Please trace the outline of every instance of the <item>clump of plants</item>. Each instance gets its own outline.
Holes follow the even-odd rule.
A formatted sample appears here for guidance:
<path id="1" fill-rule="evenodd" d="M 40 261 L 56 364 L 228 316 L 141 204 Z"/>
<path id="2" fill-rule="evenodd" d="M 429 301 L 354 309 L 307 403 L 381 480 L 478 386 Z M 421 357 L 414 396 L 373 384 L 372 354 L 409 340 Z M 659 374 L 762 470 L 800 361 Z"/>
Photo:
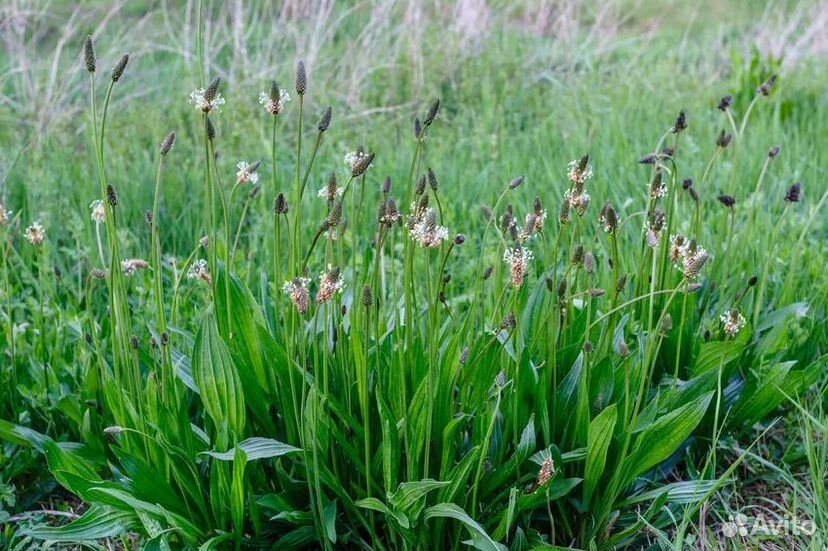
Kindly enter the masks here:
<path id="1" fill-rule="evenodd" d="M 429 161 L 429 139 L 442 123 L 439 99 L 414 120 L 408 176 L 398 183 L 382 176 L 382 151 L 360 146 L 346 156 L 344 170 L 326 175 L 313 169 L 337 123 L 331 109 L 311 104 L 312 84 L 300 60 L 290 91 L 274 82 L 258 95 L 271 146 L 258 160 L 239 161 L 231 171 L 218 153 L 222 138 L 215 121 L 232 117 L 233 104 L 224 100 L 222 80 L 204 78 L 190 96 L 199 151 L 182 151 L 171 131 L 158 146 L 156 183 L 142 250 L 128 250 L 120 238 L 124 205 L 107 171 L 106 137 L 110 100 L 128 69 L 126 55 L 102 78 L 91 37 L 82 46 L 90 81 L 90 145 L 99 187 L 90 208 L 98 263 L 84 278 L 78 343 L 87 360 L 75 377 L 84 401 L 62 409 L 58 424 L 20 413 L 60 396 L 62 382 L 51 367 L 48 315 L 61 307 L 49 259 L 60 253 L 46 220 L 24 221 L 0 204 L 8 366 L 0 438 L 43 454 L 56 483 L 87 505 L 82 517 L 61 526 L 31 526 L 14 535 L 12 546 L 114 539 L 146 549 L 444 549 L 521 550 L 573 546 L 606 549 L 683 533 L 690 518 L 734 471 L 716 472 L 715 443 L 721 434 L 759 421 L 788 396 L 814 383 L 824 365 L 820 357 L 811 366 L 787 363 L 777 326 L 767 322 L 785 306 L 766 302 L 773 248 L 803 195 L 800 183 L 744 211 L 735 169 L 726 194 L 711 192 L 710 171 L 730 148 L 738 167 L 753 160 L 743 142 L 751 112 L 769 100 L 777 78 L 762 83 L 741 119 L 726 96 L 719 105 L 728 126 L 711 142 L 709 163 L 697 183 L 682 174 L 682 137 L 690 127 L 683 111 L 641 162 L 641 193 L 622 206 L 589 195 L 601 155 L 583 155 L 553 177 L 566 182 L 566 192 L 557 198 L 537 187 L 538 198 L 525 205 L 521 194 L 535 178 L 511 178 L 481 211 L 483 232 L 459 233 L 468 223 L 446 207 L 440 170 Z M 171 261 L 162 236 L 175 222 L 164 206 L 165 177 L 183 155 L 202 157 L 200 236 L 182 261 Z M 735 272 L 737 226 L 755 218 L 765 202 L 776 212 L 768 260 L 749 275 Z M 36 322 L 41 339 L 22 355 L 13 346 L 17 310 L 11 306 L 10 280 L 18 269 L 35 273 Z M 273 202 L 269 225 L 254 238 L 244 231 L 252 203 Z M 278 151 L 295 147 L 292 180 L 279 178 Z M 181 312 L 184 292 L 199 302 L 195 326 Z M 751 197 L 758 197 L 778 148 L 767 154 Z M 297 119 L 295 137 L 284 133 L 286 117 Z M 20 378 L 37 392 L 20 397 Z M 247 261 L 255 248 L 259 263 Z"/>

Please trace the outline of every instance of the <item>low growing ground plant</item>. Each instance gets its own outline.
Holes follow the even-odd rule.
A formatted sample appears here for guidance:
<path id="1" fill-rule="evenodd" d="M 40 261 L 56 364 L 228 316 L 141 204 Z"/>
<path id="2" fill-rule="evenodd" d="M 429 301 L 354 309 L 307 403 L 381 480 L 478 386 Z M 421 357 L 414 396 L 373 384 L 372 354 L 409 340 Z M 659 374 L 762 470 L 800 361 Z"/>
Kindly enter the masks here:
<path id="1" fill-rule="evenodd" d="M 4 514 L 4 482 L 0 478 L 0 541 L 10 549 L 108 542 L 139 549 L 481 549 L 486 551 L 572 548 L 607 549 L 682 542 L 700 509 L 732 478 L 753 447 L 741 448 L 725 466 L 716 457 L 721 435 L 738 434 L 819 381 L 825 370 L 824 336 L 795 291 L 810 285 L 799 253 L 826 198 L 791 180 L 780 190 L 766 182 L 781 148 L 757 152 L 747 147 L 751 116 L 773 102 L 778 77 L 766 74 L 747 94 L 748 106 L 737 113 L 732 95 L 720 99 L 722 132 L 684 147 L 693 119 L 682 110 L 628 173 L 641 182 L 640 193 L 621 203 L 591 195 L 593 166 L 602 162 L 601 151 L 590 151 L 553 174 L 503 175 L 497 196 L 473 196 L 479 213 L 448 208 L 445 187 L 465 185 L 445 180 L 432 157 L 432 137 L 448 119 L 438 98 L 413 118 L 405 179 L 385 177 L 383 128 L 346 156 L 340 170 L 327 174 L 316 167 L 337 127 L 336 112 L 313 101 L 313 83 L 300 60 L 288 89 L 274 81 L 262 91 L 231 89 L 200 66 L 188 126 L 157 137 L 155 193 L 143 227 L 124 227 L 125 212 L 141 207 L 122 202 L 107 150 L 111 141 L 112 99 L 131 68 L 126 54 L 106 73 L 89 36 L 82 44 L 82 60 L 89 77 L 88 142 L 97 179 L 87 223 L 95 230 L 93 265 L 74 276 L 61 274 L 56 261 L 72 243 L 46 220 L 29 219 L 14 204 L 0 204 L 4 338 L 0 437 L 30 495 L 75 496 L 82 514 L 56 526 Z M 165 203 L 170 172 L 197 161 L 204 178 L 186 183 L 199 228 L 187 252 L 164 247 L 179 218 Z M 257 104 L 267 149 L 251 138 L 247 160 L 225 159 L 223 137 L 240 103 Z M 745 258 L 743 227 L 764 224 L 764 261 Z M 683 169 L 689 155 L 705 156 L 705 171 L 694 181 Z M 808 460 L 824 472 L 824 447 L 811 437 Z M 248 230 L 260 202 L 268 203 L 267 227 Z M 785 272 L 774 261 L 781 247 L 795 249 Z M 758 180 L 745 184 L 740 167 L 761 166 Z M 289 180 L 277 169 L 286 150 L 293 161 Z M 712 182 L 722 162 L 730 163 L 729 180 Z M 49 481 L 33 475 L 40 458 L 48 464 Z M 565 182 L 565 194 L 552 194 L 546 181 Z M 71 332 L 56 330 L 57 319 L 71 320 Z M 294 136 L 285 120 L 296 120 Z"/>

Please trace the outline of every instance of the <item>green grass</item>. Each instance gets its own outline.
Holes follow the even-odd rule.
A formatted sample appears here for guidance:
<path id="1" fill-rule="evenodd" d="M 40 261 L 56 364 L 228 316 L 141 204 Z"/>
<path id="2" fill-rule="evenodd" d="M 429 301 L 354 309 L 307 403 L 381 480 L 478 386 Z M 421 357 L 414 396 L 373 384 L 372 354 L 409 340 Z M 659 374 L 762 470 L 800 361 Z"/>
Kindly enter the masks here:
<path id="1" fill-rule="evenodd" d="M 795 543 L 820 549 L 826 532 L 824 475 L 825 259 L 826 73 L 815 58 L 784 66 L 769 98 L 755 90 L 785 62 L 745 49 L 744 35 L 760 30 L 761 5 L 681 12 L 667 21 L 656 6 L 618 7 L 617 28 L 598 4 L 587 3 L 572 27 L 541 26 L 531 6 L 496 5 L 480 35 L 448 25 L 446 12 L 424 3 L 427 24 L 413 26 L 406 10 L 338 9 L 325 20 L 331 38 L 297 47 L 287 32 L 273 34 L 257 3 L 247 7 L 244 35 L 235 34 L 232 17 L 208 5 L 205 68 L 179 52 L 196 53 L 196 12 L 168 14 L 181 33 L 167 33 L 163 10 L 147 7 L 119 11 L 99 36 L 94 123 L 89 110 L 89 77 L 78 54 L 82 37 L 106 15 L 99 7 L 71 20 L 66 7 L 31 21 L 33 31 L 3 55 L 3 158 L 0 203 L 15 212 L 3 229 L 0 509 L 0 545 L 13 549 L 81 542 L 142 548 L 297 548 L 454 549 L 470 544 L 480 549 L 611 548 L 721 541 L 721 525 L 745 502 L 781 492 L 784 511 L 814 519 L 822 535 Z M 386 174 L 405 221 L 413 198 L 426 197 L 449 238 L 436 250 L 416 246 L 404 225 L 379 228 L 376 215 Z M 534 254 L 524 285 L 516 288 L 502 259 L 513 238 L 500 222 L 509 205 L 521 226 L 537 196 L 548 213 L 543 231 L 522 245 Z M 567 188 L 567 164 L 588 152 L 593 169 L 586 212 L 562 226 L 556 216 Z M 691 295 L 681 271 L 668 262 L 669 235 L 679 233 L 695 239 L 710 253 Z M 204 71 L 203 84 L 221 74 L 222 113 L 210 115 L 217 138 L 204 141 L 205 117 L 185 101 Z M 341 240 L 315 239 L 334 205 L 316 197 L 333 171 L 339 180 L 347 228 Z M 118 37 L 135 49 L 123 79 L 114 85 L 102 142 L 101 114 Z M 294 98 L 277 118 L 267 114 L 256 101 L 274 77 Z M 327 304 L 317 305 L 318 275 L 330 264 L 340 269 L 347 288 Z M 303 275 L 306 255 L 311 306 L 299 314 L 282 290 L 283 281 Z M 376 155 L 372 168 L 352 181 L 343 157 L 360 144 Z M 656 249 L 646 246 L 641 228 L 657 207 L 666 210 L 665 233 Z M 309 79 L 298 147 L 300 102 L 293 85 L 295 58 L 308 59 Z M 88 203 L 104 197 L 107 183 L 118 192 L 98 238 Z M 260 162 L 258 195 L 233 180 L 240 160 Z M 738 306 L 748 322 L 734 338 L 724 334 L 719 315 Z M 84 517 L 56 529 L 45 525 L 60 518 L 25 513 L 40 508 L 76 511 Z M 305 40 L 321 35 L 311 20 L 289 16 L 279 22 Z M 412 120 L 424 117 L 433 97 L 442 100 L 438 116 L 419 141 Z M 598 221 L 605 200 L 612 203 L 622 223 L 610 236 Z M 43 247 L 28 245 L 22 231 L 37 218 L 47 227 Z M 334 120 L 312 159 L 318 117 L 331 104 Z M 126 277 L 117 259 L 146 258 L 151 268 Z M 207 259 L 212 285 L 185 275 L 198 258 Z M 415 197 L 411 190 L 431 167 L 440 184 Z M 637 161 L 666 145 L 677 152 L 656 166 Z M 660 170 L 668 196 L 651 200 L 647 191 Z M 285 193 L 290 211 L 275 218 L 271 209 L 276 191 Z M 735 128 L 715 105 L 732 93 Z M 794 182 L 802 182 L 803 200 L 788 204 L 784 194 Z M 172 130 L 177 143 L 162 160 L 157 145 Z M 35 58 L 60 51 L 56 74 Z M 690 127 L 679 135 L 669 132 L 682 109 Z M 738 134 L 726 149 L 715 147 L 720 130 Z M 689 176 L 700 200 L 696 205 L 680 182 Z M 723 193 L 737 198 L 732 210 L 716 200 Z M 777 143 L 782 153 L 768 162 L 767 151 Z M 581 245 L 586 260 L 570 261 Z M 791 14 L 809 5 L 783 5 Z M 494 208 L 490 224 L 480 210 Z"/>

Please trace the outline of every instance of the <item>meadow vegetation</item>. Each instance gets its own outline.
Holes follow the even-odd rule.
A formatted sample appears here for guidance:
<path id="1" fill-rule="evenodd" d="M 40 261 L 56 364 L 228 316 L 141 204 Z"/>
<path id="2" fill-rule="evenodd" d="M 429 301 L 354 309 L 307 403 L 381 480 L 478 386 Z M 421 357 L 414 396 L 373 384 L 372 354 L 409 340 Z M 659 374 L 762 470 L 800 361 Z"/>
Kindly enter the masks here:
<path id="1" fill-rule="evenodd" d="M 668 17 L 658 3 L 503 2 L 318 4 L 220 3 L 198 0 L 184 6 L 139 2 L 113 6 L 10 3 L 1 9 L 0 134 L 0 549 L 475 549 L 491 550 L 725 547 L 756 544 L 750 535 L 723 540 L 722 525 L 741 513 L 808 519 L 816 532 L 779 534 L 758 544 L 770 548 L 824 548 L 828 534 L 826 376 L 826 135 L 825 5 L 782 2 L 778 13 L 760 3 L 675 5 Z"/>

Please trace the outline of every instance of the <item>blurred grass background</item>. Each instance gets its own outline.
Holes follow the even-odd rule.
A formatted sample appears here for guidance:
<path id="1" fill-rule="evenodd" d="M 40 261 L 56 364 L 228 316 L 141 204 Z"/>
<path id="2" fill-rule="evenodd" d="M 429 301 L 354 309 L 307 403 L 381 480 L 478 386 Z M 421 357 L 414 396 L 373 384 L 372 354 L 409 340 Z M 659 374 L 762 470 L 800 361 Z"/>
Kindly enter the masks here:
<path id="1" fill-rule="evenodd" d="M 335 109 L 332 130 L 320 154 L 320 174 L 343 168 L 342 157 L 359 143 L 377 152 L 376 172 L 399 180 L 408 165 L 412 119 L 434 95 L 444 100 L 442 119 L 429 144 L 429 157 L 452 204 L 464 213 L 490 198 L 511 176 L 527 174 L 526 201 L 538 193 L 554 207 L 563 190 L 565 162 L 588 151 L 595 161 L 594 198 L 609 197 L 622 206 L 645 185 L 647 171 L 634 165 L 654 144 L 681 108 L 688 112 L 691 128 L 685 147 L 683 174 L 699 176 L 725 118 L 714 108 L 722 95 L 736 94 L 736 112 L 744 110 L 758 84 L 776 70 L 782 73 L 772 106 L 756 110 L 748 148 L 757 152 L 782 143 L 783 155 L 770 174 L 770 189 L 779 191 L 793 180 L 803 180 L 806 194 L 824 186 L 826 146 L 826 72 L 828 4 L 821 2 L 607 2 L 462 0 L 458 2 L 377 0 L 353 3 L 293 2 L 207 2 L 207 74 L 223 77 L 228 104 L 217 120 L 222 161 L 228 174 L 238 160 L 267 158 L 269 129 L 257 99 L 272 78 L 291 90 L 294 63 L 302 57 L 310 70 L 309 112 L 318 114 L 329 103 Z M 198 236 L 201 166 L 189 92 L 197 86 L 193 24 L 197 2 L 34 2 L 11 0 L 0 11 L 4 47 L 0 62 L 0 197 L 26 211 L 25 219 L 40 216 L 69 232 L 90 232 L 86 206 L 96 195 L 89 155 L 86 108 L 88 81 L 80 59 L 80 40 L 87 32 L 95 35 L 100 69 L 108 70 L 123 52 L 131 52 L 131 62 L 114 101 L 108 157 L 111 177 L 126 207 L 126 227 L 136 228 L 151 200 L 154 150 L 167 131 L 178 131 L 180 152 L 169 171 L 164 206 L 173 211 L 177 230 L 164 232 L 167 249 L 188 251 Z M 289 107 L 285 114 L 281 173 L 286 179 L 291 171 L 295 115 Z M 740 189 L 751 189 L 763 159 L 757 157 L 738 174 Z M 728 175 L 723 171 L 701 193 L 712 199 Z M 265 215 L 271 196 L 258 203 L 258 214 Z"/>

